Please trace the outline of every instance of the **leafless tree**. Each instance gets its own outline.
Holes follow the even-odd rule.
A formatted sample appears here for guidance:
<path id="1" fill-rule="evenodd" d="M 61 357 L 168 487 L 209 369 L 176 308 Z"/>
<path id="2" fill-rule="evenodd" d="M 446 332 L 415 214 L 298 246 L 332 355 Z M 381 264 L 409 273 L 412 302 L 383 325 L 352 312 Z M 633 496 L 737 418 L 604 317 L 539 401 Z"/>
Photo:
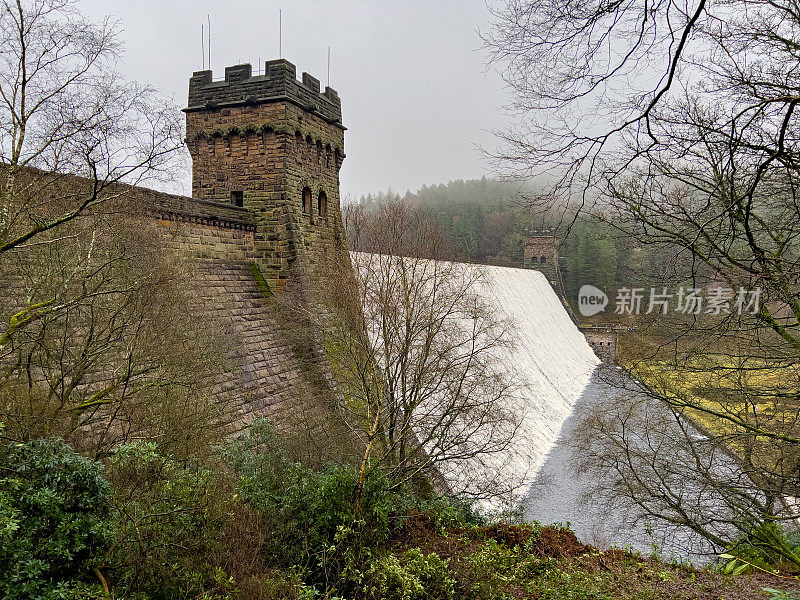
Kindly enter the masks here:
<path id="1" fill-rule="evenodd" d="M 440 259 L 447 255 L 441 234 L 422 213 L 400 202 L 387 204 L 368 215 L 353 206 L 344 212 L 350 245 L 359 251 L 351 255 L 357 281 L 352 298 L 340 298 L 338 305 L 356 307 L 342 330 L 334 333 L 334 369 L 349 411 L 364 428 L 359 432 L 367 448 L 361 473 L 375 467 L 386 470 L 398 486 L 427 474 L 436 481 L 443 474 L 453 490 L 479 497 L 500 497 L 512 482 L 499 481 L 496 457 L 500 457 L 514 435 L 518 422 L 514 400 L 517 389 L 514 377 L 499 364 L 499 351 L 511 345 L 508 326 L 477 294 L 483 278 L 480 269 Z"/>
<path id="2" fill-rule="evenodd" d="M 71 0 L 22 0 L 0 3 L 0 280 L 0 418 L 5 425 L 4 435 L 17 440 L 43 435 L 61 435 L 84 450 L 100 455 L 116 443 L 146 435 L 155 439 L 174 441 L 187 434 L 174 426 L 218 422 L 222 415 L 200 383 L 209 376 L 216 355 L 208 349 L 218 346 L 177 306 L 187 274 L 164 255 L 132 189 L 120 182 L 136 183 L 169 177 L 181 139 L 180 112 L 159 100 L 151 89 L 125 82 L 115 68 L 121 52 L 118 24 L 108 20 L 96 25 L 79 12 Z"/>
<path id="3" fill-rule="evenodd" d="M 101 456 L 119 443 L 147 437 L 177 451 L 195 447 L 192 438 L 210 437 L 220 439 L 228 419 L 225 396 L 211 397 L 212 378 L 224 364 L 225 344 L 211 327 L 188 314 L 185 307 L 191 304 L 192 272 L 162 249 L 153 226 L 130 215 L 84 215 L 58 227 L 62 239 L 9 252 L 16 260 L 0 261 L 0 278 L 3 282 L 0 336 L 0 419 L 5 425 L 4 436 L 17 441 L 56 434 L 86 452 Z"/>
<path id="4" fill-rule="evenodd" d="M 786 480 L 779 473 L 770 473 L 768 465 L 774 462 L 776 454 L 770 456 L 763 447 L 759 465 L 742 459 L 736 454 L 737 442 L 753 443 L 754 439 L 733 431 L 727 435 L 698 428 L 690 410 L 677 410 L 644 384 L 630 378 L 608 373 L 606 379 L 615 378 L 615 388 L 608 399 L 593 406 L 590 414 L 586 414 L 568 443 L 573 449 L 573 467 L 590 475 L 594 483 L 586 489 L 596 507 L 607 506 L 617 518 L 624 518 L 626 527 L 636 524 L 644 525 L 654 542 L 689 556 L 705 555 L 712 558 L 724 548 L 734 549 L 743 542 L 760 549 L 772 560 L 797 565 L 799 557 L 795 548 L 786 539 L 779 525 L 796 519 L 796 508 L 786 501 Z M 775 453 L 785 452 L 785 448 L 775 447 Z"/>
<path id="5" fill-rule="evenodd" d="M 738 507 L 727 531 L 753 541 L 771 523 L 793 523 L 798 508 L 784 499 L 797 496 L 800 434 L 797 394 L 800 325 L 798 233 L 798 140 L 800 4 L 792 0 L 747 0 L 663 2 L 659 0 L 568 2 L 509 0 L 496 10 L 496 28 L 485 39 L 516 94 L 516 106 L 525 116 L 518 130 L 503 135 L 508 147 L 504 158 L 527 174 L 550 173 L 552 198 L 571 198 L 642 245 L 655 245 L 673 258 L 672 283 L 703 289 L 710 282 L 732 292 L 726 314 L 714 314 L 704 306 L 697 312 L 658 316 L 658 323 L 627 357 L 627 366 L 648 382 L 647 394 L 666 402 L 677 416 L 707 425 L 710 436 L 734 455 L 752 492 L 748 503 L 711 470 L 705 470 L 706 483 Z M 762 293 L 755 311 L 737 310 L 735 293 L 741 289 Z M 632 485 L 626 492 L 643 503 L 665 493 L 663 487 Z M 690 461 L 683 465 L 688 478 L 705 472 Z M 619 481 L 630 483 L 637 469 L 626 469 Z M 732 544 L 732 537 L 707 536 L 717 544 Z M 698 499 L 687 494 L 677 506 L 684 508 Z M 775 543 L 774 549 L 796 564 L 798 560 Z M 663 518 L 669 519 L 674 507 L 661 504 Z M 644 469 L 653 478 L 665 467 Z M 605 428 L 622 441 L 620 429 Z"/>
<path id="6" fill-rule="evenodd" d="M 152 89 L 125 81 L 115 67 L 121 52 L 118 24 L 108 19 L 97 25 L 78 11 L 73 0 L 19 0 L 0 3 L 0 161 L 2 165 L 2 186 L 0 190 L 0 255 L 78 216 L 112 196 L 114 182 L 138 183 L 169 175 L 176 165 L 177 150 L 182 147 L 182 129 L 177 108 L 159 99 Z M 60 173 L 87 176 L 94 185 L 63 195 L 53 191 Z M 42 176 L 20 180 L 18 173 L 27 166 L 41 169 Z"/>

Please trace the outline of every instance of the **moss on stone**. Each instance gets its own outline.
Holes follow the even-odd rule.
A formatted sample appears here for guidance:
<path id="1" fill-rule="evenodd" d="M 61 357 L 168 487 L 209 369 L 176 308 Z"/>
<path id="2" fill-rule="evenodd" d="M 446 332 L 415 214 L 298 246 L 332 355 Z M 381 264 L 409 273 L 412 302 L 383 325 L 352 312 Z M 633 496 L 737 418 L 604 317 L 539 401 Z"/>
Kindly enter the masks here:
<path id="1" fill-rule="evenodd" d="M 270 287 L 257 263 L 254 262 L 250 264 L 251 271 L 257 286 L 264 295 L 268 297 L 273 297 L 273 293 Z"/>

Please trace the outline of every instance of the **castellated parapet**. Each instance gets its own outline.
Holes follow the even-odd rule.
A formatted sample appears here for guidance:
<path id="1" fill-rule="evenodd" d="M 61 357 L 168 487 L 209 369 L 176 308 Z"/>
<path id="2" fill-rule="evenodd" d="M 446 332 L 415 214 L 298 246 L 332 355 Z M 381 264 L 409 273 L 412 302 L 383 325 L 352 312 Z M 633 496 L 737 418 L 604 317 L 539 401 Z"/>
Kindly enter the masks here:
<path id="1" fill-rule="evenodd" d="M 242 207 L 254 214 L 256 261 L 272 291 L 280 292 L 292 273 L 307 277 L 317 264 L 332 253 L 346 251 L 340 210 L 339 173 L 344 157 L 344 130 L 338 93 L 328 86 L 321 93 L 319 80 L 306 73 L 297 81 L 295 66 L 285 59 L 266 61 L 263 75 L 253 75 L 250 63 L 226 67 L 224 80 L 214 81 L 211 71 L 195 72 L 189 82 L 188 105 L 186 109 L 187 143 L 193 162 L 192 194 L 194 199 Z"/>
<path id="2" fill-rule="evenodd" d="M 328 122 L 342 127 L 341 103 L 337 91 L 327 86 L 321 94 L 319 80 L 304 72 L 301 81 L 296 80 L 296 67 L 287 60 L 279 59 L 265 62 L 264 75 L 252 76 L 252 66 L 248 63 L 225 68 L 225 80 L 214 81 L 212 71 L 208 70 L 195 72 L 190 80 L 187 112 L 207 109 L 259 104 L 284 101 L 291 102 L 310 113 L 314 113 Z"/>

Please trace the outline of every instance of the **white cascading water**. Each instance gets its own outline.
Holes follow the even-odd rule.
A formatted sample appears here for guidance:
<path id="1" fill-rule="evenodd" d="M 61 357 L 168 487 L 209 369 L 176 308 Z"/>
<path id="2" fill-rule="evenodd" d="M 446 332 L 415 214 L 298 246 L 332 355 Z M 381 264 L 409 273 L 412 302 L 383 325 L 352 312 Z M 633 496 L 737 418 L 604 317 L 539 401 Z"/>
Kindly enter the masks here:
<path id="1" fill-rule="evenodd" d="M 543 274 L 535 270 L 503 267 L 483 266 L 484 278 L 479 287 L 479 295 L 512 323 L 514 348 L 503 352 L 500 358 L 521 380 L 520 404 L 522 421 L 517 436 L 508 452 L 517 459 L 509 461 L 507 468 L 511 470 L 508 476 L 511 480 L 521 480 L 527 490 L 557 440 L 563 425 L 572 412 L 573 407 L 586 388 L 599 361 L 581 333 L 570 318 L 561 301 Z"/>
<path id="2" fill-rule="evenodd" d="M 577 435 L 584 435 L 578 428 L 581 421 L 607 403 L 614 403 L 622 400 L 621 391 L 598 373 L 599 360 L 571 319 L 558 296 L 542 273 L 529 269 L 468 265 L 462 265 L 468 269 L 479 269 L 483 276 L 476 291 L 485 302 L 494 308 L 498 316 L 510 320 L 514 349 L 502 349 L 498 358 L 508 370 L 516 374 L 522 387 L 515 400 L 520 413 L 521 423 L 514 440 L 494 466 L 504 480 L 515 482 L 517 494 L 505 500 L 520 501 L 526 519 L 545 523 L 568 523 L 583 541 L 603 547 L 611 545 L 626 546 L 645 552 L 651 550 L 654 542 L 648 523 L 637 521 L 631 514 L 592 500 L 591 493 L 593 482 L 588 475 L 574 471 L 575 450 L 569 440 Z M 705 545 L 696 536 L 673 527 L 665 531 L 660 543 L 662 553 L 676 552 L 680 556 L 703 562 L 708 558 L 685 549 Z M 611 368 L 613 376 L 625 378 L 624 374 Z M 504 504 L 483 504 L 487 508 L 499 508 Z M 668 537 L 672 537 L 672 543 L 663 542 Z"/>
<path id="3" fill-rule="evenodd" d="M 490 470 L 512 489 L 509 496 L 486 506 L 496 508 L 520 501 L 557 440 L 563 424 L 571 414 L 574 405 L 585 389 L 599 361 L 567 313 L 561 301 L 543 274 L 536 270 L 463 264 L 458 266 L 482 274 L 474 290 L 487 305 L 493 307 L 497 317 L 509 321 L 513 347 L 498 349 L 497 358 L 505 371 L 513 374 L 519 387 L 514 399 L 520 425 L 511 443 L 502 456 L 489 457 Z M 363 270 L 374 255 L 353 253 L 354 264 Z M 450 473 L 444 472 L 446 478 L 459 479 L 465 475 L 463 466 Z M 479 471 L 476 462 L 474 472 Z"/>

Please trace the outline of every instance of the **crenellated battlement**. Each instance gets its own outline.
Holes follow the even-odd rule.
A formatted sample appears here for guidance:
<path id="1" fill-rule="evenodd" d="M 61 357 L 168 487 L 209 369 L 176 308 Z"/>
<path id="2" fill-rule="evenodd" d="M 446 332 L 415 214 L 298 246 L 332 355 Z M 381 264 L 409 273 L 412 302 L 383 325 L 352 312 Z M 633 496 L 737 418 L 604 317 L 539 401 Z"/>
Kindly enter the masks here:
<path id="1" fill-rule="evenodd" d="M 195 72 L 189 82 L 188 107 L 184 109 L 186 116 L 186 142 L 193 161 L 192 194 L 194 199 L 242 209 L 253 215 L 255 260 L 266 282 L 275 293 L 283 289 L 291 277 L 313 283 L 315 265 L 325 266 L 327 258 L 335 254 L 346 254 L 340 210 L 339 174 L 344 156 L 344 127 L 341 122 L 341 103 L 338 93 L 329 86 L 321 93 L 319 80 L 305 72 L 298 81 L 294 64 L 284 59 L 266 61 L 264 74 L 254 74 L 250 63 L 226 67 L 224 80 L 214 81 L 211 70 Z"/>
<path id="2" fill-rule="evenodd" d="M 260 104 L 282 101 L 288 101 L 308 112 L 316 115 L 328 122 L 342 128 L 341 102 L 338 93 L 333 88 L 327 87 L 321 93 L 319 80 L 307 73 L 302 73 L 302 80 L 297 80 L 295 65 L 284 59 L 266 61 L 263 75 L 253 75 L 250 63 L 226 67 L 224 80 L 214 81 L 212 70 L 194 72 L 189 83 L 188 105 L 184 112 L 190 112 Z"/>

